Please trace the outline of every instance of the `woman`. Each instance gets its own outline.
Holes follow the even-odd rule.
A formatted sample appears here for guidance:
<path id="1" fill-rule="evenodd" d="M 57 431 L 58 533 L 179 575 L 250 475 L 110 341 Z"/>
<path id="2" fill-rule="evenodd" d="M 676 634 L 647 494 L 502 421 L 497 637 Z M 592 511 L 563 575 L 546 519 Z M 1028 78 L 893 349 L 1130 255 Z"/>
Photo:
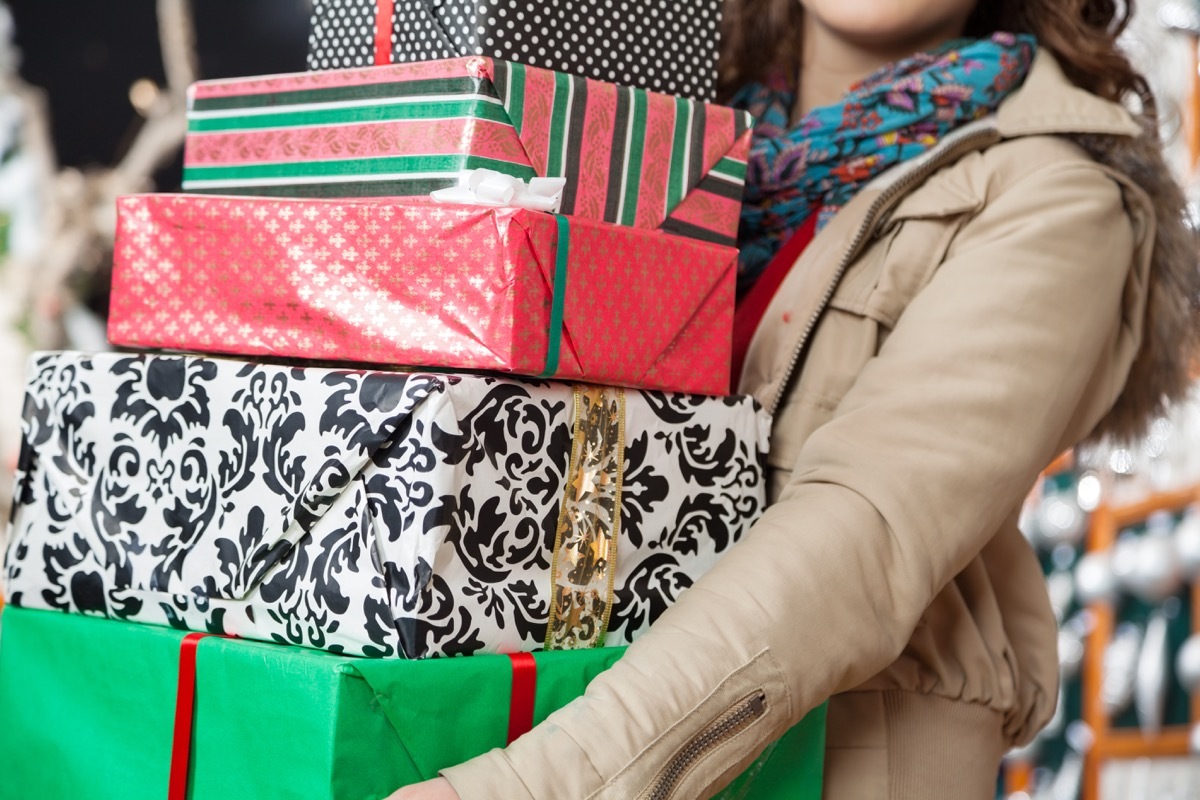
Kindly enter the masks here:
<path id="1" fill-rule="evenodd" d="M 829 698 L 826 798 L 991 798 L 1002 753 L 1029 740 L 1051 717 L 1057 694 L 1056 630 L 1036 558 L 1016 527 L 1018 508 L 1040 471 L 1056 454 L 1092 436 L 1131 435 L 1185 387 L 1197 337 L 1195 245 L 1182 223 L 1182 199 L 1163 165 L 1146 86 L 1115 46 L 1128 14 L 1113 0 L 727 0 L 725 85 L 759 116 L 743 223 L 739 330 L 748 342 L 739 384 L 774 413 L 769 510 L 753 531 L 580 698 L 513 745 L 444 772 L 445 778 L 400 792 L 400 798 L 699 798 L 715 793 L 806 712 Z"/>

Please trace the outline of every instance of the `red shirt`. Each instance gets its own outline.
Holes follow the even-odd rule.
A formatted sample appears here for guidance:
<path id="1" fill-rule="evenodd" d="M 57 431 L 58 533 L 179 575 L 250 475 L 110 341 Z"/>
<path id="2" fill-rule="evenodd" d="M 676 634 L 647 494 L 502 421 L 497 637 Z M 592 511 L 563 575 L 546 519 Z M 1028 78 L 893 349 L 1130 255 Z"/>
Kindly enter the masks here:
<path id="1" fill-rule="evenodd" d="M 803 225 L 792 234 L 748 292 L 737 303 L 733 323 L 731 393 L 736 393 L 746 357 L 752 338 L 772 299 L 793 265 L 814 238 L 820 209 L 814 209 Z"/>

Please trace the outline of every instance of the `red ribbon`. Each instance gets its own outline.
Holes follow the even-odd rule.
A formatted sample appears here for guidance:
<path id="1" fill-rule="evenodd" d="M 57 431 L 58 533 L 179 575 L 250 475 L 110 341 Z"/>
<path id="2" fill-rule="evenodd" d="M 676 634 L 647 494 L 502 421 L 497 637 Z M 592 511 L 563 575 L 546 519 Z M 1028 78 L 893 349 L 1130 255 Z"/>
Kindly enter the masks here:
<path id="1" fill-rule="evenodd" d="M 532 653 L 509 654 L 512 667 L 512 688 L 510 700 L 508 739 L 509 744 L 533 728 L 533 724 L 537 677 L 536 663 Z"/>
<path id="2" fill-rule="evenodd" d="M 394 8 L 395 4 L 394 0 L 377 0 L 376 4 L 374 64 L 378 66 L 391 64 L 392 45 L 391 38 L 393 28 Z"/>
<path id="3" fill-rule="evenodd" d="M 193 724 L 196 675 L 196 654 L 199 640 L 214 634 L 190 633 L 181 642 L 174 730 L 169 785 L 168 800 L 187 800 Z M 536 696 L 537 674 L 536 661 L 531 653 L 510 654 L 512 674 L 508 736 L 509 744 L 533 728 L 534 711 Z"/>
<path id="4" fill-rule="evenodd" d="M 174 733 L 171 761 L 168 800 L 186 800 L 188 793 L 188 778 L 192 738 L 196 669 L 196 652 L 199 641 L 211 634 L 199 633 L 190 633 L 181 641 Z"/>

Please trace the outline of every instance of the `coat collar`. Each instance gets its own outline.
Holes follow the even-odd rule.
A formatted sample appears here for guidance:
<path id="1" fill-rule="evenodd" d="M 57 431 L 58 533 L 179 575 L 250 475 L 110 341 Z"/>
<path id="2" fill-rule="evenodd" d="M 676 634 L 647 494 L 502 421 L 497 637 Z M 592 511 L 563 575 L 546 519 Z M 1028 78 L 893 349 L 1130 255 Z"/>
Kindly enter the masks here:
<path id="1" fill-rule="evenodd" d="M 1055 57 L 1048 51 L 1040 48 L 1023 85 L 1002 103 L 994 117 L 995 125 L 1004 139 L 1032 135 L 1073 134 L 1098 134 L 1137 137 L 1144 131 L 1124 107 L 1076 87 L 1069 81 Z"/>
<path id="2" fill-rule="evenodd" d="M 1066 77 L 1054 55 L 1042 48 L 1036 55 L 1025 82 L 1006 99 L 994 114 L 961 127 L 925 154 L 886 171 L 867 184 L 859 194 L 868 199 L 923 167 L 926 162 L 941 159 L 946 151 L 955 149 L 960 141 L 985 131 L 993 132 L 992 138 L 982 137 L 983 147 L 1003 140 L 1042 135 L 1079 135 L 1084 134 L 1138 137 L 1144 130 L 1125 108 L 1077 87 Z M 982 200 L 965 187 L 943 182 L 936 193 L 917 191 L 904 198 L 903 207 L 894 218 L 937 216 L 968 211 L 978 207 Z"/>
<path id="3" fill-rule="evenodd" d="M 1132 137 L 1142 135 L 1142 128 L 1123 107 L 1075 87 L 1066 77 L 1052 54 L 1040 49 L 1023 85 L 1009 96 L 995 114 L 956 130 L 925 154 L 881 174 L 855 195 L 812 243 L 801 258 L 808 267 L 791 272 L 767 310 L 765 318 L 780 317 L 785 305 L 796 319 L 806 319 L 822 310 L 840 276 L 838 269 L 847 242 L 855 242 L 848 257 L 888 219 L 937 216 L 977 209 L 983 201 L 976 193 L 954 181 L 938 180 L 935 189 L 918 184 L 910 191 L 892 191 L 897 184 L 943 160 L 955 158 L 965 150 L 984 149 L 1003 140 L 1028 136 L 1093 134 Z M 754 395 L 766 408 L 774 410 L 790 374 L 789 359 L 797 359 L 809 331 L 798 325 L 760 325 L 751 343 L 741 378 L 741 390 Z"/>

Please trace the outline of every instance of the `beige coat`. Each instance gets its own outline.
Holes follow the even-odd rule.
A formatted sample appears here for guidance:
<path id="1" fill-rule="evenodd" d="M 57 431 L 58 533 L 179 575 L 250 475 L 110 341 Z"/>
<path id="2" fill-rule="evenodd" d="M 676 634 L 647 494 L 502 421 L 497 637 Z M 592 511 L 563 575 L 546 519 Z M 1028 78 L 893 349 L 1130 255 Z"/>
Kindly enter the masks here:
<path id="1" fill-rule="evenodd" d="M 1001 752 L 1030 738 L 1051 716 L 1057 696 L 1056 630 L 1038 563 L 1016 526 L 1018 507 L 1043 466 L 1091 432 L 1120 394 L 1141 341 L 1154 230 L 1150 201 L 1129 179 L 1092 161 L 1067 134 L 1139 135 L 1140 129 L 1123 109 L 1070 86 L 1051 56 L 1040 53 L 1024 86 L 990 118 L 960 130 L 924 157 L 883 176 L 861 192 L 814 240 L 778 291 L 751 346 L 741 385 L 775 415 L 769 462 L 772 506 L 747 537 L 578 700 L 513 745 L 444 772 L 464 800 L 483 798 L 702 798 L 718 790 L 801 716 L 831 696 L 827 798 L 989 798 Z"/>

